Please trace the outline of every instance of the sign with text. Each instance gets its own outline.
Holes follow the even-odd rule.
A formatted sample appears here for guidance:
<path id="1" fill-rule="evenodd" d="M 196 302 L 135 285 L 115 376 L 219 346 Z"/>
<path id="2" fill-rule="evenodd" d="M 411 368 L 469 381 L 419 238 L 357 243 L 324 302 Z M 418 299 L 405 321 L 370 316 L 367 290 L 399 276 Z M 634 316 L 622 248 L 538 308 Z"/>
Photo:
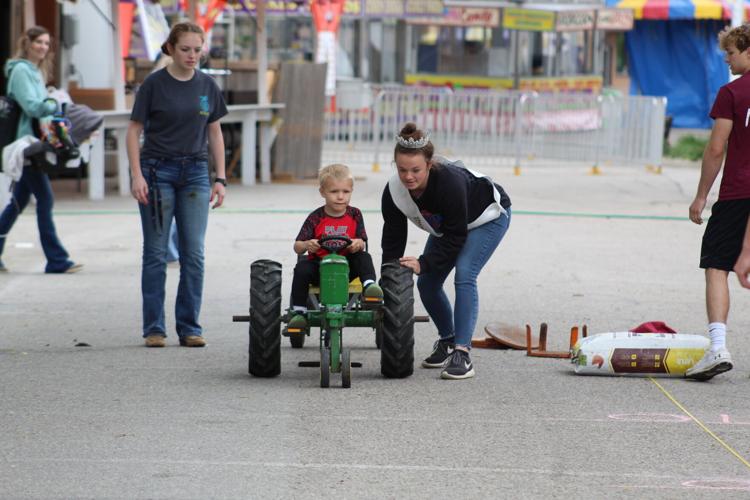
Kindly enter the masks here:
<path id="1" fill-rule="evenodd" d="M 405 0 L 405 15 L 436 15 L 438 16 L 443 14 L 445 9 L 441 0 Z"/>
<path id="2" fill-rule="evenodd" d="M 569 10 L 563 10 L 561 11 L 557 11 L 556 16 L 555 30 L 559 32 L 576 31 L 583 31 L 593 29 L 594 23 L 594 10 Z"/>
<path id="3" fill-rule="evenodd" d="M 440 87 L 447 87 L 455 89 L 509 89 L 513 87 L 513 78 L 505 78 L 489 77 L 466 75 L 455 75 L 420 73 L 405 74 L 405 85 Z M 538 77 L 522 77 L 519 81 L 519 89 L 541 92 L 597 92 L 602 89 L 602 77 L 598 75 L 578 75 L 580 76 L 542 78 Z"/>
<path id="4" fill-rule="evenodd" d="M 531 31 L 553 31 L 555 27 L 555 11 L 550 11 L 516 8 L 504 8 L 502 27 L 509 29 Z"/>
<path id="5" fill-rule="evenodd" d="M 540 92 L 597 92 L 601 90 L 603 82 L 602 76 L 596 75 L 580 75 L 582 76 L 558 77 L 551 77 L 521 78 L 519 82 L 519 89 L 524 90 Z"/>
<path id="6" fill-rule="evenodd" d="M 622 31 L 632 30 L 634 25 L 634 19 L 633 10 L 627 9 L 607 8 L 609 9 L 601 9 L 597 11 L 596 27 L 601 30 Z"/>
<path id="7" fill-rule="evenodd" d="M 405 14 L 403 1 L 399 0 L 364 0 L 364 14 L 368 16 L 381 16 L 385 17 L 402 16 Z"/>
<path id="8" fill-rule="evenodd" d="M 443 26 L 460 26 L 469 27 L 473 26 L 486 27 L 498 27 L 500 23 L 500 10 L 491 8 L 462 8 L 450 7 L 442 16 L 426 17 L 415 17 L 407 20 L 408 23 L 413 24 Z"/>

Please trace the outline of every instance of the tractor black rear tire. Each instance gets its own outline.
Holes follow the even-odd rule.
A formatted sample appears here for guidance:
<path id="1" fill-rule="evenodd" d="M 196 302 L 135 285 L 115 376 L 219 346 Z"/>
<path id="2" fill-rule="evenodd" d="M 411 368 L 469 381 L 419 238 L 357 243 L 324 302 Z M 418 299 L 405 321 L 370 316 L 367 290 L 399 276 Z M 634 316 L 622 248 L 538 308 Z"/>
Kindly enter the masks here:
<path id="1" fill-rule="evenodd" d="M 281 337 L 280 333 L 281 315 L 281 285 L 282 267 L 280 263 L 266 259 L 256 261 L 251 264 L 250 283 L 249 359 L 249 373 L 258 377 L 273 377 L 279 375 L 281 370 L 280 355 L 280 349 Z"/>
<path id="2" fill-rule="evenodd" d="M 378 325 L 375 329 L 375 341 L 376 347 L 377 349 L 381 349 L 382 341 L 382 326 Z"/>
<path id="3" fill-rule="evenodd" d="M 330 385 L 330 372 L 331 374 L 330 366 L 331 356 L 329 348 L 323 347 L 320 352 L 321 356 L 320 361 L 320 388 L 328 388 Z"/>
<path id="4" fill-rule="evenodd" d="M 351 353 L 350 349 L 344 349 L 341 354 L 341 365 L 342 387 L 345 388 L 351 388 L 351 371 L 352 367 L 351 360 Z"/>
<path id="5" fill-rule="evenodd" d="M 290 333 L 289 336 L 289 340 L 292 348 L 297 348 L 295 349 L 303 348 L 305 343 L 306 337 L 305 333 Z"/>
<path id="6" fill-rule="evenodd" d="M 397 262 L 387 262 L 382 265 L 380 282 L 384 295 L 383 315 L 381 327 L 381 340 L 380 344 L 381 356 L 381 373 L 388 378 L 404 378 L 413 374 L 414 366 L 414 318 L 413 275 L 411 270 L 402 266 Z"/>

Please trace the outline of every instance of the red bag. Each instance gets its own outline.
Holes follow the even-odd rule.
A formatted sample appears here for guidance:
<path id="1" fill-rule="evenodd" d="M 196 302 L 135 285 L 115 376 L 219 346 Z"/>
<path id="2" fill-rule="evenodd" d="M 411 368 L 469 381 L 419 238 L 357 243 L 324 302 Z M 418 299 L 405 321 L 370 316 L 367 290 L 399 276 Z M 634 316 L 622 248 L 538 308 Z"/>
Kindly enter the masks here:
<path id="1" fill-rule="evenodd" d="M 630 332 L 637 333 L 678 333 L 662 321 L 651 321 L 640 324 L 636 327 L 629 330 Z"/>

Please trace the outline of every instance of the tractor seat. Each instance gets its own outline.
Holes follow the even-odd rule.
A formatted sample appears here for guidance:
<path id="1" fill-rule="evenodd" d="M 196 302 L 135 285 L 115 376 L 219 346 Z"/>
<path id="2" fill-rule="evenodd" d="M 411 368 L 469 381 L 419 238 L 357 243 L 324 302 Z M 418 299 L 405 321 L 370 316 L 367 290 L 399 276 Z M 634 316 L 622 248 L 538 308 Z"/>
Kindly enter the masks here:
<path id="1" fill-rule="evenodd" d="M 362 293 L 362 284 L 359 278 L 356 278 L 349 283 L 348 292 L 350 294 L 357 294 Z M 309 287 L 309 293 L 311 294 L 320 295 L 320 287 L 311 285 Z"/>

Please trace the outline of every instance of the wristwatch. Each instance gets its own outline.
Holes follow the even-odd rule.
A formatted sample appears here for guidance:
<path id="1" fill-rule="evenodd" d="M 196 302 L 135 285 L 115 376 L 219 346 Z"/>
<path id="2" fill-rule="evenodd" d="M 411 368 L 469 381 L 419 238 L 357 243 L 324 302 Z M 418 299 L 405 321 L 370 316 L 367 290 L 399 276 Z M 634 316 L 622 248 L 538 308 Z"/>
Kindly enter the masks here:
<path id="1" fill-rule="evenodd" d="M 216 177 L 214 181 L 215 183 L 219 183 L 226 187 L 227 183 L 225 178 Z"/>

